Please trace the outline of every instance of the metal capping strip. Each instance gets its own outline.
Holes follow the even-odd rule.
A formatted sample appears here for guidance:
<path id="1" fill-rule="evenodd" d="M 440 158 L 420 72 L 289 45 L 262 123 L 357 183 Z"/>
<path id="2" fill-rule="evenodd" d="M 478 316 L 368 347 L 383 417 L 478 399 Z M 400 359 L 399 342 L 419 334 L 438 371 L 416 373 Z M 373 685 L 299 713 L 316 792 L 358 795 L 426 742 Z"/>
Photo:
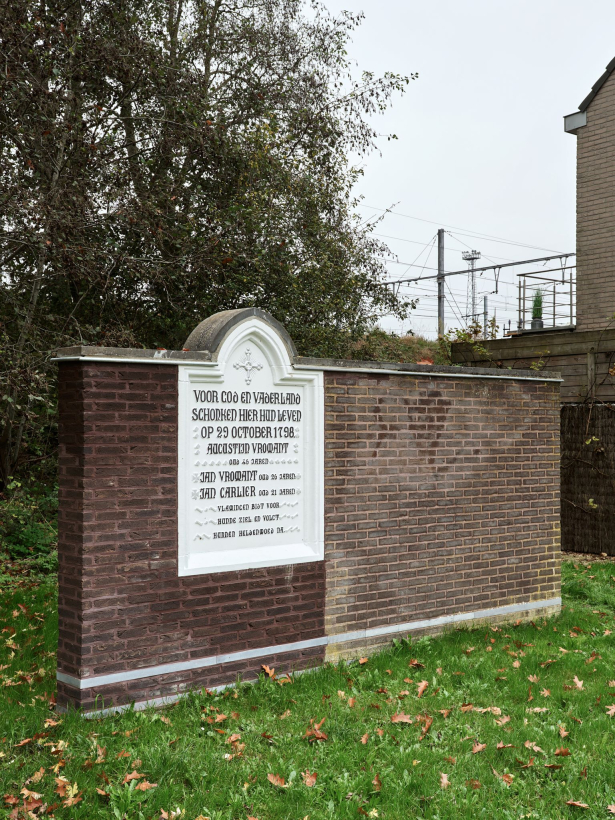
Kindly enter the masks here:
<path id="1" fill-rule="evenodd" d="M 172 359 L 163 357 L 139 358 L 138 357 L 130 358 L 106 356 L 66 356 L 64 357 L 54 357 L 49 360 L 53 362 L 72 361 L 101 362 L 119 364 L 156 364 L 183 365 L 213 367 L 217 365 L 217 362 L 197 360 Z"/>
<path id="2" fill-rule="evenodd" d="M 295 370 L 356 373 L 410 376 L 427 378 L 431 377 L 444 378 L 463 378 L 563 383 L 563 378 L 517 375 L 499 375 L 453 372 L 425 371 L 413 371 L 399 369 L 331 366 L 327 365 L 314 365 L 292 364 Z M 52 362 L 68 361 L 103 362 L 119 364 L 161 364 L 212 367 L 216 366 L 217 362 L 193 360 L 182 360 L 161 358 L 130 358 L 95 356 L 69 356 L 51 358 Z"/>
<path id="3" fill-rule="evenodd" d="M 294 368 L 300 370 L 316 370 L 367 374 L 376 374 L 429 377 L 440 378 L 468 378 L 481 379 L 512 380 L 517 381 L 522 380 L 534 382 L 553 382 L 560 383 L 565 381 L 561 378 L 547 377 L 539 377 L 520 375 L 511 376 L 455 372 L 425 371 L 415 371 L 379 368 L 351 367 L 317 365 L 319 366 L 295 364 Z"/>
<path id="4" fill-rule="evenodd" d="M 464 622 L 501 615 L 511 614 L 561 605 L 561 597 L 540 601 L 515 604 L 415 621 L 404 623 L 325 636 L 313 639 L 259 648 L 186 661 L 172 663 L 104 675 L 80 678 L 58 671 L 57 680 L 80 690 L 120 683 L 150 677 L 197 669 L 275 654 L 281 654 L 293 651 L 360 640 Z"/>

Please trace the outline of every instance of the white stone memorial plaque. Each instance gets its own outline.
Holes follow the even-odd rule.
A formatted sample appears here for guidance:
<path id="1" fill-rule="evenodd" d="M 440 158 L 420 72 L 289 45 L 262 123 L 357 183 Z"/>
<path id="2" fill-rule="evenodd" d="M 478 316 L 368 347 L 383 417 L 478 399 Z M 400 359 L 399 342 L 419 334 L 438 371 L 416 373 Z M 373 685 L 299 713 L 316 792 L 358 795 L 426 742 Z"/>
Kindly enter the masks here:
<path id="1" fill-rule="evenodd" d="M 273 326 L 254 316 L 234 327 L 220 346 L 216 362 L 179 366 L 179 392 L 178 571 L 181 576 L 322 560 L 324 552 L 324 416 L 322 371 L 293 370 L 288 349 Z"/>

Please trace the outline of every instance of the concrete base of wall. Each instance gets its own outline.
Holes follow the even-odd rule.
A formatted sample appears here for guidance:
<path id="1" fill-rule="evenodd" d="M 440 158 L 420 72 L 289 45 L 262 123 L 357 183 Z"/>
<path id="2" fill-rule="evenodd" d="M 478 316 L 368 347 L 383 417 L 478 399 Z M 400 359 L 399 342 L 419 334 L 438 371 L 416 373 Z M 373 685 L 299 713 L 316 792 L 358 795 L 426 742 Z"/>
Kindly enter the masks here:
<path id="1" fill-rule="evenodd" d="M 557 615 L 561 612 L 561 602 L 551 603 L 534 602 L 525 605 L 527 609 L 480 617 L 472 617 L 465 620 L 420 627 L 399 633 L 398 637 L 420 638 L 426 635 L 438 636 L 456 629 L 464 628 L 476 629 L 500 624 L 525 623 Z M 350 660 L 379 651 L 390 645 L 391 637 L 387 635 L 344 642 L 337 642 L 327 645 L 324 661 L 328 663 L 336 663 L 341 660 Z M 182 686 L 180 691 L 166 696 L 151 697 L 145 700 L 113 706 L 105 706 L 102 699 L 96 702 L 96 708 L 81 712 L 85 718 L 97 718 L 121 712 L 132 708 L 138 711 L 148 708 L 162 708 L 177 702 L 189 692 Z M 322 664 L 322 658 L 315 654 L 311 659 L 304 659 L 302 663 L 289 662 L 287 671 L 296 675 L 316 671 Z M 237 680 L 209 687 L 207 691 L 222 691 L 236 685 Z M 242 682 L 254 683 L 258 680 L 253 671 L 247 678 L 242 678 Z M 59 706 L 57 712 L 66 713 L 70 708 Z M 338 636 L 330 636 L 331 640 L 336 641 Z"/>
<path id="2" fill-rule="evenodd" d="M 445 623 L 422 624 L 418 621 L 416 626 L 408 625 L 407 630 L 400 630 L 394 637 L 401 638 L 418 638 L 428 635 L 437 636 L 456 629 L 476 629 L 487 625 L 508 624 L 518 622 L 529 622 L 540 618 L 549 617 L 559 614 L 561 610 L 561 599 L 557 598 L 543 602 L 539 601 L 499 608 L 500 612 L 496 610 L 486 610 L 473 613 L 461 613 L 448 619 Z M 391 636 L 376 636 L 358 640 L 329 644 L 325 654 L 325 660 L 332 663 L 355 658 L 380 650 L 391 642 Z M 431 619 L 439 622 L 445 619 Z"/>

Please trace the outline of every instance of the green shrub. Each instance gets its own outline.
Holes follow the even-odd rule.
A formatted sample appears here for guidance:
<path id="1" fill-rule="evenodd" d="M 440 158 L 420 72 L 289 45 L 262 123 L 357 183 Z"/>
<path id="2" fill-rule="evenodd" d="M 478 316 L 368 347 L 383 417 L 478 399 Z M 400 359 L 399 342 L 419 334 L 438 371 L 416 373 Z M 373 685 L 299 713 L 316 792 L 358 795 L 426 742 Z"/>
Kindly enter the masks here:
<path id="1" fill-rule="evenodd" d="M 9 560 L 34 564 L 33 568 L 44 573 L 54 572 L 57 568 L 57 511 L 58 505 L 57 486 L 49 487 L 34 485 L 26 488 L 14 480 L 8 484 L 6 493 L 0 496 L 0 550 Z"/>
<path id="2" fill-rule="evenodd" d="M 532 319 L 542 319 L 543 311 L 543 293 L 541 289 L 537 289 L 534 294 L 533 298 L 532 307 Z"/>

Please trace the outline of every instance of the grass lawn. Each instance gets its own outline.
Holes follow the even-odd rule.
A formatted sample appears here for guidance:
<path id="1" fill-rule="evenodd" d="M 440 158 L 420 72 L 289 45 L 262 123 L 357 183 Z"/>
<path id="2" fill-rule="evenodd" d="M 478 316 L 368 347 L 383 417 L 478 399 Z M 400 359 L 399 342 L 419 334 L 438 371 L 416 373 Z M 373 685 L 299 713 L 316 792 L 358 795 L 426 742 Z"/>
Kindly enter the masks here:
<path id="1" fill-rule="evenodd" d="M 0 577 L 0 817 L 150 818 L 291 820 L 372 817 L 387 818 L 605 818 L 615 813 L 615 705 L 615 574 L 615 564 L 603 563 L 587 567 L 564 564 L 565 609 L 560 617 L 523 625 L 452 631 L 443 637 L 399 643 L 379 655 L 288 679 L 284 669 L 275 669 L 276 681 L 263 674 L 260 681 L 218 694 L 198 693 L 163 711 L 130 712 L 100 720 L 86 720 L 75 714 L 57 716 L 51 705 L 55 677 L 56 601 L 54 581 Z"/>

